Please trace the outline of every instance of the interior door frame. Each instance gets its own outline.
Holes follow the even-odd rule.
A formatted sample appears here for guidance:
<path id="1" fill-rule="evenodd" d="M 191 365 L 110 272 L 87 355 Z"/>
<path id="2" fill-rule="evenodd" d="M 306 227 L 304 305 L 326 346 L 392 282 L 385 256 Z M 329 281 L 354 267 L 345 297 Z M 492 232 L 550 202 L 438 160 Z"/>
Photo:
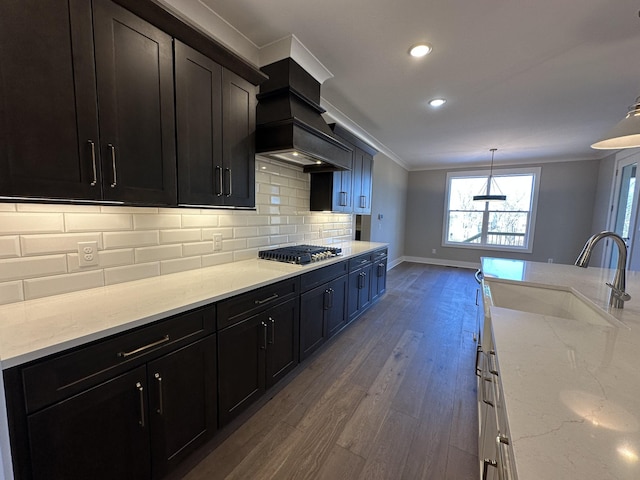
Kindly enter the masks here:
<path id="1" fill-rule="evenodd" d="M 630 164 L 637 163 L 640 173 L 640 149 L 631 149 L 618 152 L 615 157 L 615 168 L 612 183 L 610 203 L 611 206 L 608 213 L 607 227 L 609 231 L 614 231 L 616 224 L 616 214 L 619 206 L 622 177 L 622 169 Z M 632 260 L 640 255 L 640 243 L 637 238 L 638 214 L 638 202 L 640 190 L 640 182 L 637 182 L 635 187 L 631 215 L 630 235 L 628 249 L 627 268 L 632 265 Z M 607 241 L 604 250 L 603 248 L 602 264 L 605 268 L 610 265 L 613 249 L 613 241 Z M 640 178 L 639 174 L 636 178 Z"/>

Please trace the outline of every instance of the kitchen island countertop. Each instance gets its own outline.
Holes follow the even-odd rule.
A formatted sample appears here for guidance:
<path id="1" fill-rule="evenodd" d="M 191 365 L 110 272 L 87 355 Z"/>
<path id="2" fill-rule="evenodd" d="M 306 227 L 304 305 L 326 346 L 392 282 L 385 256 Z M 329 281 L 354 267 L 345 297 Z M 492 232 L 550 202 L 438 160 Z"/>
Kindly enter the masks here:
<path id="1" fill-rule="evenodd" d="M 362 254 L 388 246 L 383 243 L 352 241 L 330 245 L 342 249 L 342 255 L 307 265 L 297 265 L 257 259 L 246 260 L 124 283 L 0 306 L 0 361 L 5 369 L 143 325 L 242 293 Z"/>
<path id="2" fill-rule="evenodd" d="M 605 284 L 613 279 L 614 270 L 491 258 L 482 258 L 482 268 L 486 285 L 501 282 L 538 286 L 549 286 L 572 290 L 585 297 L 621 322 L 601 325 L 491 306 L 485 289 L 485 312 L 491 319 L 516 467 L 519 480 L 548 479 L 615 480 L 640 479 L 640 272 L 627 272 L 627 290 L 632 297 L 621 311 L 608 308 L 609 289 Z"/>

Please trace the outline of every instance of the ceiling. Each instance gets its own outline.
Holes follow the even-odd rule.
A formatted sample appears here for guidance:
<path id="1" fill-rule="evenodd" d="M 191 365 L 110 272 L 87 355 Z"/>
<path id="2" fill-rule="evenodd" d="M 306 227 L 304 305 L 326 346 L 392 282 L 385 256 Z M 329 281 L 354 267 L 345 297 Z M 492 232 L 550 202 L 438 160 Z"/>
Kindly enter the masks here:
<path id="1" fill-rule="evenodd" d="M 410 170 L 488 164 L 490 157 L 489 148 L 497 147 L 496 164 L 554 161 L 601 158 L 612 152 L 594 150 L 589 147 L 619 121 L 640 92 L 640 4 L 635 0 L 321 0 L 200 0 L 260 48 L 292 33 L 335 75 L 322 85 L 322 96 L 388 149 L 393 157 Z M 433 44 L 434 52 L 420 60 L 407 55 L 410 46 L 422 40 Z M 448 100 L 439 110 L 428 106 L 427 101 L 440 96 Z"/>

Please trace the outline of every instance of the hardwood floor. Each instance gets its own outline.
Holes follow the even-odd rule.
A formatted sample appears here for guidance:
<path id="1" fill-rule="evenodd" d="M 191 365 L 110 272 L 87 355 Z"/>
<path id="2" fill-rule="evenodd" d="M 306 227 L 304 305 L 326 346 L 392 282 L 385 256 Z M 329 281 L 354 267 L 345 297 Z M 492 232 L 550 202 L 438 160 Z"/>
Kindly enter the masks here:
<path id="1" fill-rule="evenodd" d="M 183 476 L 183 480 L 250 479 L 324 479 L 328 480 L 385 479 L 448 479 L 462 480 L 478 478 L 476 389 L 474 366 L 476 345 L 472 336 L 476 326 L 475 283 L 472 270 L 404 263 L 388 272 L 387 293 L 379 302 L 288 377 L 257 406 L 219 435 L 218 446 Z"/>

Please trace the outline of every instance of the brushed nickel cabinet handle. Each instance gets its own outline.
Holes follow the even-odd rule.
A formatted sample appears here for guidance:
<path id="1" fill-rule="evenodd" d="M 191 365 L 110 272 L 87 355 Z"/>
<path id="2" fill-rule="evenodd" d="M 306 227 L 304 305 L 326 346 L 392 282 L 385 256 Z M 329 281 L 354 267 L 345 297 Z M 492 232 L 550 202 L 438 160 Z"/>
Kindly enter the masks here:
<path id="1" fill-rule="evenodd" d="M 347 204 L 347 192 L 342 191 L 340 193 L 339 191 L 340 198 L 339 206 L 346 206 Z"/>
<path id="2" fill-rule="evenodd" d="M 225 168 L 225 172 L 226 170 L 228 173 L 228 184 L 227 182 L 228 189 L 228 193 L 226 193 L 226 196 L 229 197 L 232 195 L 232 182 L 233 184 L 232 177 L 232 170 L 229 168 Z"/>
<path id="3" fill-rule="evenodd" d="M 110 149 L 112 165 L 112 169 L 113 181 L 110 186 L 112 187 L 110 188 L 115 188 L 117 184 L 117 176 L 116 159 L 115 146 L 112 144 L 108 144 L 108 148 Z"/>
<path id="4" fill-rule="evenodd" d="M 216 175 L 219 179 L 218 186 L 219 187 L 216 191 L 216 197 L 217 195 L 219 197 L 223 195 L 224 186 L 223 185 L 223 170 L 221 166 L 216 166 L 215 169 Z"/>
<path id="5" fill-rule="evenodd" d="M 362 195 L 361 197 L 360 195 L 360 208 L 366 208 L 366 196 Z"/>
<path id="6" fill-rule="evenodd" d="M 278 294 L 274 294 L 269 297 L 265 299 L 261 300 L 256 300 L 255 299 L 254 304 L 259 305 L 266 303 L 270 301 L 278 298 L 279 296 Z"/>
<path id="7" fill-rule="evenodd" d="M 329 289 L 325 289 L 323 299 L 323 310 L 327 310 L 330 308 L 329 305 L 330 290 Z"/>
<path id="8" fill-rule="evenodd" d="M 158 382 L 159 404 L 159 408 L 157 409 L 157 413 L 161 415 L 163 415 L 163 395 L 162 378 L 159 373 L 155 373 L 154 377 L 157 381 Z"/>
<path id="9" fill-rule="evenodd" d="M 89 184 L 92 186 L 96 186 L 97 182 L 97 170 L 96 163 L 95 148 L 95 144 L 92 140 L 88 140 L 91 150 L 92 170 L 93 178 L 92 182 Z"/>
<path id="10" fill-rule="evenodd" d="M 261 347 L 260 348 L 264 350 L 266 350 L 267 346 L 267 328 L 268 328 L 267 324 L 263 321 L 261 324 L 263 328 L 263 343 Z"/>
<path id="11" fill-rule="evenodd" d="M 143 429 L 145 426 L 145 410 L 144 393 L 144 389 L 141 383 L 137 381 L 136 385 L 136 389 L 137 388 L 139 392 L 140 406 L 140 417 L 139 424 Z"/>
<path id="12" fill-rule="evenodd" d="M 333 308 L 333 296 L 334 290 L 333 288 L 329 288 L 329 307 L 328 307 L 329 309 Z"/>
<path id="13" fill-rule="evenodd" d="M 169 335 L 165 335 L 162 339 L 147 345 L 138 348 L 128 352 L 118 352 L 117 356 L 124 358 L 131 356 L 167 342 L 170 340 Z"/>
<path id="14" fill-rule="evenodd" d="M 494 460 L 488 459 L 484 459 L 483 462 L 483 468 L 482 479 L 480 480 L 485 480 L 487 479 L 488 471 L 488 467 L 490 466 L 496 468 L 497 468 L 497 462 Z"/>
<path id="15" fill-rule="evenodd" d="M 274 344 L 275 342 L 275 320 L 271 317 L 269 317 L 269 318 L 271 325 L 271 334 L 269 344 Z"/>
<path id="16" fill-rule="evenodd" d="M 481 345 L 478 345 L 476 350 L 476 354 L 475 369 L 476 376 L 480 377 L 481 375 L 481 369 L 479 365 L 479 360 L 481 355 L 483 351 Z"/>

